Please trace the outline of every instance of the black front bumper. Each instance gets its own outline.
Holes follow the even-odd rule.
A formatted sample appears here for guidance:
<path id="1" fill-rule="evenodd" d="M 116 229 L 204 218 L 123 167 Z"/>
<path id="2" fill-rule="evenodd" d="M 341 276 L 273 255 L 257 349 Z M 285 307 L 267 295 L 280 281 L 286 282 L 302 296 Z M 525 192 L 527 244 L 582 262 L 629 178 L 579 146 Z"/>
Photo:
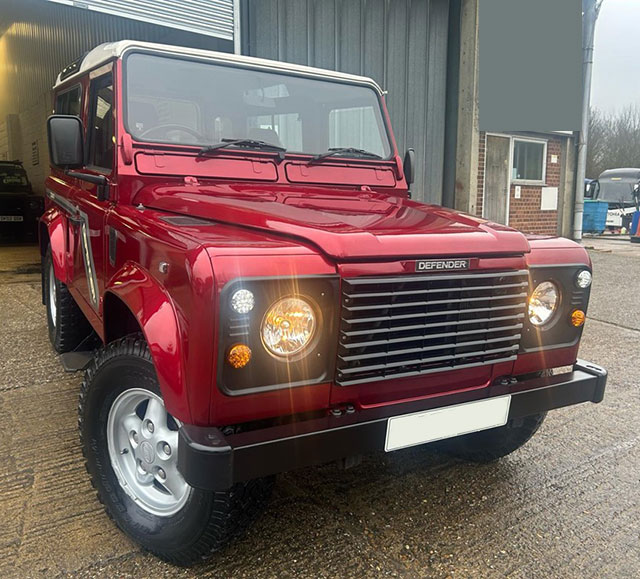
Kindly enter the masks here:
<path id="1" fill-rule="evenodd" d="M 225 436 L 218 428 L 183 425 L 180 430 L 178 465 L 187 482 L 194 487 L 215 490 L 225 490 L 235 483 L 302 467 L 320 464 L 354 456 L 373 453 L 384 449 L 388 418 L 441 407 L 508 394 L 512 395 L 508 419 L 517 418 L 588 401 L 597 403 L 603 400 L 607 377 L 606 370 L 593 364 L 579 360 L 575 365 L 573 371 L 565 374 L 497 384 L 481 390 L 445 395 L 429 399 L 363 410 L 271 427 Z"/>

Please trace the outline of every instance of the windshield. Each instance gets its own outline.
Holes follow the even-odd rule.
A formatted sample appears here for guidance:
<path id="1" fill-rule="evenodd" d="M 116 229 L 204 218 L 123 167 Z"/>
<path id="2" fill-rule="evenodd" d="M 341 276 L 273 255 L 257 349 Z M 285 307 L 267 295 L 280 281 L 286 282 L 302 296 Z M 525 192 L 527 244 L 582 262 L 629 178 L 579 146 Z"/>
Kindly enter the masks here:
<path id="1" fill-rule="evenodd" d="M 167 57 L 135 53 L 126 60 L 126 126 L 135 140 L 205 146 L 219 143 L 226 139 L 250 139 L 284 147 L 289 152 L 317 155 L 334 148 L 348 148 L 361 149 L 385 158 L 390 158 L 391 149 L 383 121 L 377 93 L 372 89 L 364 86 Z"/>
<path id="2" fill-rule="evenodd" d="M 0 185 L 13 187 L 18 186 L 28 186 L 28 180 L 24 169 L 11 165 L 0 165 Z"/>
<path id="3" fill-rule="evenodd" d="M 615 177 L 613 178 L 607 178 L 599 180 L 599 192 L 597 198 L 604 201 L 615 202 L 630 204 L 634 203 L 633 194 L 632 196 L 633 187 L 638 180 L 635 179 Z"/>

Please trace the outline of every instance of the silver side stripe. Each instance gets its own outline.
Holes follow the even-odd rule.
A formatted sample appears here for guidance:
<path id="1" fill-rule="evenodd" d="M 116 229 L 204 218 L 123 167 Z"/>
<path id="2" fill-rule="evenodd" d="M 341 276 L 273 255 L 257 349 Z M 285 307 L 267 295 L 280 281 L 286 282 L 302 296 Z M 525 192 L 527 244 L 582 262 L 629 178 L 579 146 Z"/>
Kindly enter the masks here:
<path id="1" fill-rule="evenodd" d="M 47 197 L 69 214 L 69 216 L 80 226 L 80 234 L 81 248 L 91 303 L 96 310 L 98 309 L 98 285 L 92 249 L 90 241 L 89 230 L 89 222 L 87 214 L 76 205 L 47 188 L 46 193 Z"/>
<path id="2" fill-rule="evenodd" d="M 74 216 L 78 213 L 78 208 L 72 203 L 65 198 L 58 195 L 50 189 L 47 189 L 46 192 L 47 197 L 71 215 Z"/>

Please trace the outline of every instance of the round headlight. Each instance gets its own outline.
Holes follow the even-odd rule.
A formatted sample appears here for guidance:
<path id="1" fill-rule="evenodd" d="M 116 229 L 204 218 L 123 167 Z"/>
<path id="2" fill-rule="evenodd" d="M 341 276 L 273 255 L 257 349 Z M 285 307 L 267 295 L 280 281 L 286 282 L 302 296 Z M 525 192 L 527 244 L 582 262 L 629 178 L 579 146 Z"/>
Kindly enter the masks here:
<path id="1" fill-rule="evenodd" d="M 316 330 L 316 316 L 314 308 L 309 302 L 301 298 L 292 296 L 281 299 L 272 305 L 266 313 L 262 321 L 261 332 L 262 341 L 266 349 L 272 354 L 280 357 L 293 355 L 302 351 L 311 342 Z"/>
<path id="2" fill-rule="evenodd" d="M 549 322 L 557 308 L 559 297 L 559 291 L 556 285 L 548 280 L 539 284 L 534 290 L 529 299 L 528 312 L 529 318 L 531 323 L 536 326 L 541 326 Z"/>
<path id="3" fill-rule="evenodd" d="M 581 270 L 576 277 L 576 283 L 578 287 L 584 289 L 588 288 L 591 284 L 592 280 L 592 274 L 587 270 Z"/>
<path id="4" fill-rule="evenodd" d="M 240 314 L 247 314 L 254 308 L 255 302 L 254 294 L 250 291 L 245 289 L 239 289 L 231 296 L 231 306 L 233 310 Z"/>

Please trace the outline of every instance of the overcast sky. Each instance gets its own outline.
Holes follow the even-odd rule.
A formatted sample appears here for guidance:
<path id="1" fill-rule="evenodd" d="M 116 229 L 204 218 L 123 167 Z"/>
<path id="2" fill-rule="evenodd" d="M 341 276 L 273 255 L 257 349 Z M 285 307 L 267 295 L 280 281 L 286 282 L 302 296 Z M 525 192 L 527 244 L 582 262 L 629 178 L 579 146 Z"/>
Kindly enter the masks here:
<path id="1" fill-rule="evenodd" d="M 596 29 L 592 93 L 592 105 L 605 111 L 612 112 L 633 103 L 640 103 L 640 0 L 604 0 L 597 23 Z"/>

